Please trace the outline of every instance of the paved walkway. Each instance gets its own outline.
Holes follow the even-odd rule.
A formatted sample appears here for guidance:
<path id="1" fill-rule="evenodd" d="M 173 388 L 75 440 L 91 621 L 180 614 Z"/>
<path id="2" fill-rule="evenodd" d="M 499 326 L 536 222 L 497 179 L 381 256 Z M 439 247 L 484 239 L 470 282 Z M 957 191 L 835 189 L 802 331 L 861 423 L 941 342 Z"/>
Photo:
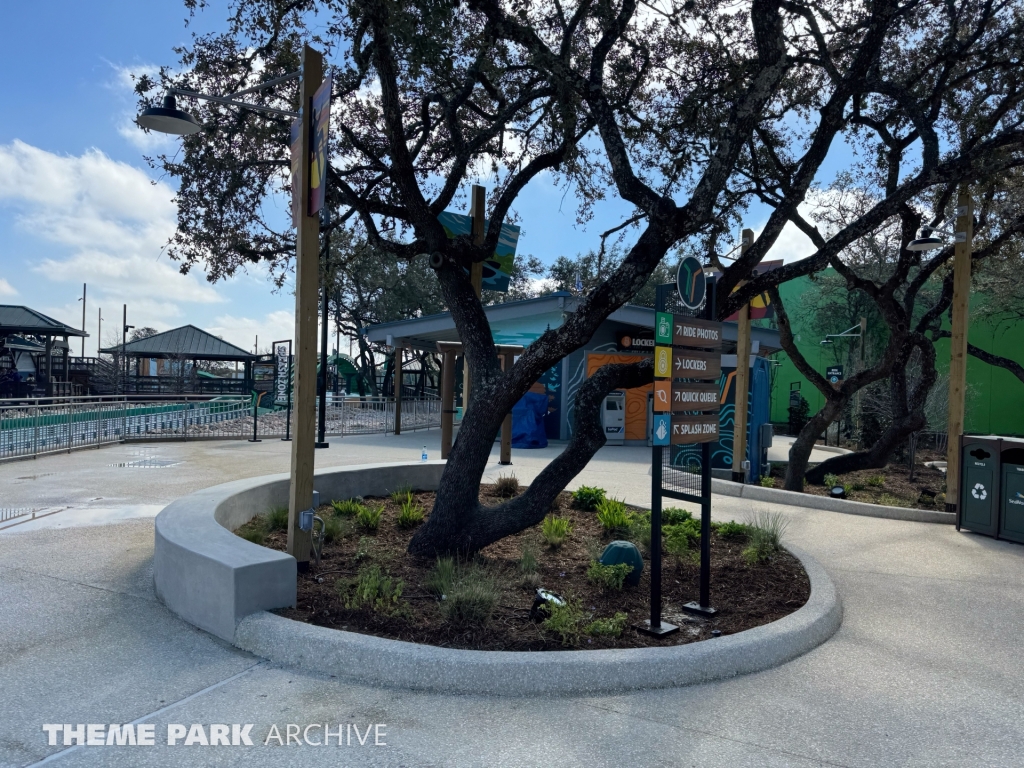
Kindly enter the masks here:
<path id="1" fill-rule="evenodd" d="M 406 766 L 1024 766 L 1024 669 L 1020 663 L 1024 618 L 1024 548 L 937 526 L 782 507 L 790 522 L 787 540 L 811 553 L 827 568 L 844 598 L 846 617 L 837 635 L 822 647 L 775 670 L 697 687 L 603 697 L 528 699 L 446 696 L 362 687 L 265 664 L 176 619 L 156 601 L 152 587 L 152 521 L 144 516 L 101 525 L 78 525 L 128 515 L 144 515 L 182 493 L 219 482 L 286 469 L 286 444 L 198 443 L 115 447 L 0 466 L 4 507 L 30 506 L 63 510 L 4 531 L 0 542 L 0 765 L 30 765 L 50 755 L 53 766 L 243 765 Z M 168 723 L 253 723 L 254 748 L 181 747 L 47 747 L 43 723 L 126 723 L 138 720 L 154 723 L 161 743 Z M 322 723 L 386 723 L 386 747 L 353 746 L 260 746 L 271 725 Z M 649 501 L 648 451 L 606 447 L 578 479 L 641 504 Z M 321 465 L 416 459 L 424 442 L 436 446 L 436 433 L 413 436 L 344 438 L 316 456 Z M 557 449 L 514 455 L 516 476 L 527 482 Z M 742 499 L 715 497 L 715 517 L 741 519 L 749 511 Z M 143 459 L 181 463 L 158 470 L 113 466 Z"/>

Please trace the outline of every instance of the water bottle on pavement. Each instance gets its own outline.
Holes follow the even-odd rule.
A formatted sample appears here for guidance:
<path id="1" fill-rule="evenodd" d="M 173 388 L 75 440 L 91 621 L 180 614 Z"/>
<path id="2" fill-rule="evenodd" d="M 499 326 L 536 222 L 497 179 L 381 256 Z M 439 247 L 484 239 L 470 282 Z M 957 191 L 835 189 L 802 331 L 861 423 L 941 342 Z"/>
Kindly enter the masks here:
<path id="1" fill-rule="evenodd" d="M 422 462 L 426 462 L 428 460 L 428 456 L 426 447 L 424 444 L 421 455 L 421 460 Z"/>

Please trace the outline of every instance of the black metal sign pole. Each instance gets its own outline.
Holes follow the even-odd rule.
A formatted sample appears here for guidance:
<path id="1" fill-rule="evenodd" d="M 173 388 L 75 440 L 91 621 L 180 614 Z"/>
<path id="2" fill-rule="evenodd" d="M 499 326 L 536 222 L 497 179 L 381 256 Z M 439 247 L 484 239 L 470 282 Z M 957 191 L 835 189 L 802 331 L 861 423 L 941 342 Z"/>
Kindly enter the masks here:
<path id="1" fill-rule="evenodd" d="M 699 603 L 688 603 L 683 606 L 684 611 L 709 617 L 717 612 L 710 604 L 710 567 L 711 499 L 712 485 L 711 462 L 711 444 L 706 442 L 701 444 L 701 491 L 700 495 L 701 517 L 700 564 L 699 579 Z M 707 300 L 705 306 L 705 319 L 715 320 L 715 279 L 709 278 L 707 282 Z"/>
<path id="2" fill-rule="evenodd" d="M 650 619 L 641 629 L 644 633 L 656 636 L 664 636 L 678 631 L 678 626 L 661 622 L 662 594 L 662 553 L 661 549 L 662 513 L 663 451 L 667 449 L 663 446 L 655 445 L 652 449 L 652 489 L 650 567 L 651 590 L 650 611 Z M 666 298 L 673 284 L 656 286 L 656 311 L 664 311 L 666 306 Z"/>

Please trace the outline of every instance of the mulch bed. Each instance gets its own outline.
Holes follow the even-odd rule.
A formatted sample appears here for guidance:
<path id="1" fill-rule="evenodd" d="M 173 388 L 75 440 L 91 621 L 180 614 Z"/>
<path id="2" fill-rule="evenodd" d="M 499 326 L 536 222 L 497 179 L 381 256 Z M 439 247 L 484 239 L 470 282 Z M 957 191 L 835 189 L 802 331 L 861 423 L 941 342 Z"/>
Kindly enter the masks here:
<path id="1" fill-rule="evenodd" d="M 891 463 L 885 467 L 846 473 L 840 477 L 840 483 L 848 486 L 847 499 L 881 505 L 945 511 L 945 474 L 920 462 L 915 466 L 914 481 L 909 480 L 909 467 L 904 464 Z M 806 493 L 828 497 L 830 491 L 829 487 L 808 484 L 803 488 Z M 775 487 L 782 488 L 786 467 L 773 467 L 772 476 L 776 478 Z M 945 460 L 945 456 L 918 451 L 921 461 Z"/>
<path id="2" fill-rule="evenodd" d="M 681 605 L 698 599 L 698 561 L 694 555 L 680 559 L 666 553 L 663 558 L 663 620 L 681 626 L 681 631 L 663 639 L 651 638 L 632 629 L 649 616 L 650 581 L 647 555 L 640 585 L 609 592 L 589 582 L 585 574 L 590 563 L 612 539 L 604 535 L 595 513 L 573 509 L 571 495 L 564 492 L 552 506 L 556 514 L 571 519 L 573 531 L 564 545 L 556 550 L 545 546 L 538 526 L 502 540 L 481 551 L 475 561 L 495 579 L 500 591 L 491 619 L 484 627 L 472 628 L 451 625 L 443 616 L 438 599 L 423 587 L 435 561 L 410 556 L 405 552 L 414 530 L 402 530 L 395 523 L 400 506 L 389 498 L 365 499 L 368 504 L 383 504 L 385 508 L 378 530 L 371 534 L 346 521 L 346 536 L 324 547 L 320 566 L 299 575 L 297 608 L 278 611 L 280 615 L 303 622 L 406 641 L 463 649 L 532 651 L 565 649 L 562 641 L 529 618 L 537 584 L 558 594 L 578 598 L 588 617 L 609 618 L 619 611 L 628 613 L 629 625 L 619 638 L 582 636 L 576 648 L 589 649 L 678 645 L 711 638 L 715 629 L 724 636 L 774 621 L 804 606 L 810 592 L 808 577 L 799 562 L 785 551 L 760 564 L 749 566 L 742 556 L 745 542 L 712 535 L 711 603 L 719 612 L 708 620 L 683 614 Z M 350 585 L 361 566 L 374 563 L 405 584 L 396 611 L 348 610 L 338 590 Z M 539 579 L 527 580 L 518 565 L 525 546 L 537 555 Z M 284 551 L 286 539 L 284 530 L 266 536 L 265 546 Z M 426 513 L 433 507 L 434 492 L 416 492 L 413 496 Z M 487 506 L 500 503 L 492 486 L 481 486 L 480 501 Z M 333 513 L 326 504 L 317 513 L 324 517 Z M 238 531 L 259 523 L 259 518 Z"/>

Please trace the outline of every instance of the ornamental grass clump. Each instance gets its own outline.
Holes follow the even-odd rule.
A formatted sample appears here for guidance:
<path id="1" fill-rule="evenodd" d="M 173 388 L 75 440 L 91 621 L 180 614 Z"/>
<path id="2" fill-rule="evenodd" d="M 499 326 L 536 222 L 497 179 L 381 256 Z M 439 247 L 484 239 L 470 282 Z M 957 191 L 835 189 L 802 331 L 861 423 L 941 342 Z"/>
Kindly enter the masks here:
<path id="1" fill-rule="evenodd" d="M 495 483 L 495 494 L 502 498 L 513 498 L 519 494 L 520 486 L 519 482 L 514 473 L 509 476 L 500 475 Z"/>
<path id="2" fill-rule="evenodd" d="M 752 516 L 749 526 L 748 545 L 743 551 L 743 556 L 748 564 L 754 565 L 767 561 L 781 550 L 781 540 L 788 525 L 787 519 L 780 513 L 761 510 Z"/>
<path id="3" fill-rule="evenodd" d="M 267 532 L 272 532 L 278 530 L 287 530 L 288 526 L 288 506 L 273 507 L 266 515 L 266 528 Z"/>
<path id="4" fill-rule="evenodd" d="M 462 627 L 483 627 L 490 619 L 499 595 L 499 590 L 493 579 L 485 569 L 475 564 L 460 564 L 450 557 L 440 557 L 428 575 L 423 587 L 440 600 L 440 608 L 443 616 L 452 624 Z"/>
<path id="5" fill-rule="evenodd" d="M 359 526 L 365 530 L 375 532 L 379 527 L 384 507 L 378 505 L 370 506 L 360 505 L 360 509 L 356 513 L 356 521 Z"/>
<path id="6" fill-rule="evenodd" d="M 624 502 L 610 498 L 601 500 L 597 505 L 597 517 L 606 534 L 624 534 L 628 532 L 634 515 L 629 512 Z"/>
<path id="7" fill-rule="evenodd" d="M 355 517 L 363 506 L 360 500 L 356 499 L 349 499 L 341 501 L 335 500 L 330 503 L 336 515 L 343 517 Z"/>
<path id="8" fill-rule="evenodd" d="M 572 530 L 572 523 L 568 518 L 560 517 L 549 513 L 542 523 L 541 530 L 544 540 L 550 547 L 555 548 L 561 547 L 567 539 Z"/>
<path id="9" fill-rule="evenodd" d="M 421 507 L 415 502 L 410 493 L 406 499 L 401 504 L 401 509 L 397 519 L 397 524 L 399 528 L 408 529 L 416 526 L 420 524 L 424 521 L 424 513 Z"/>

